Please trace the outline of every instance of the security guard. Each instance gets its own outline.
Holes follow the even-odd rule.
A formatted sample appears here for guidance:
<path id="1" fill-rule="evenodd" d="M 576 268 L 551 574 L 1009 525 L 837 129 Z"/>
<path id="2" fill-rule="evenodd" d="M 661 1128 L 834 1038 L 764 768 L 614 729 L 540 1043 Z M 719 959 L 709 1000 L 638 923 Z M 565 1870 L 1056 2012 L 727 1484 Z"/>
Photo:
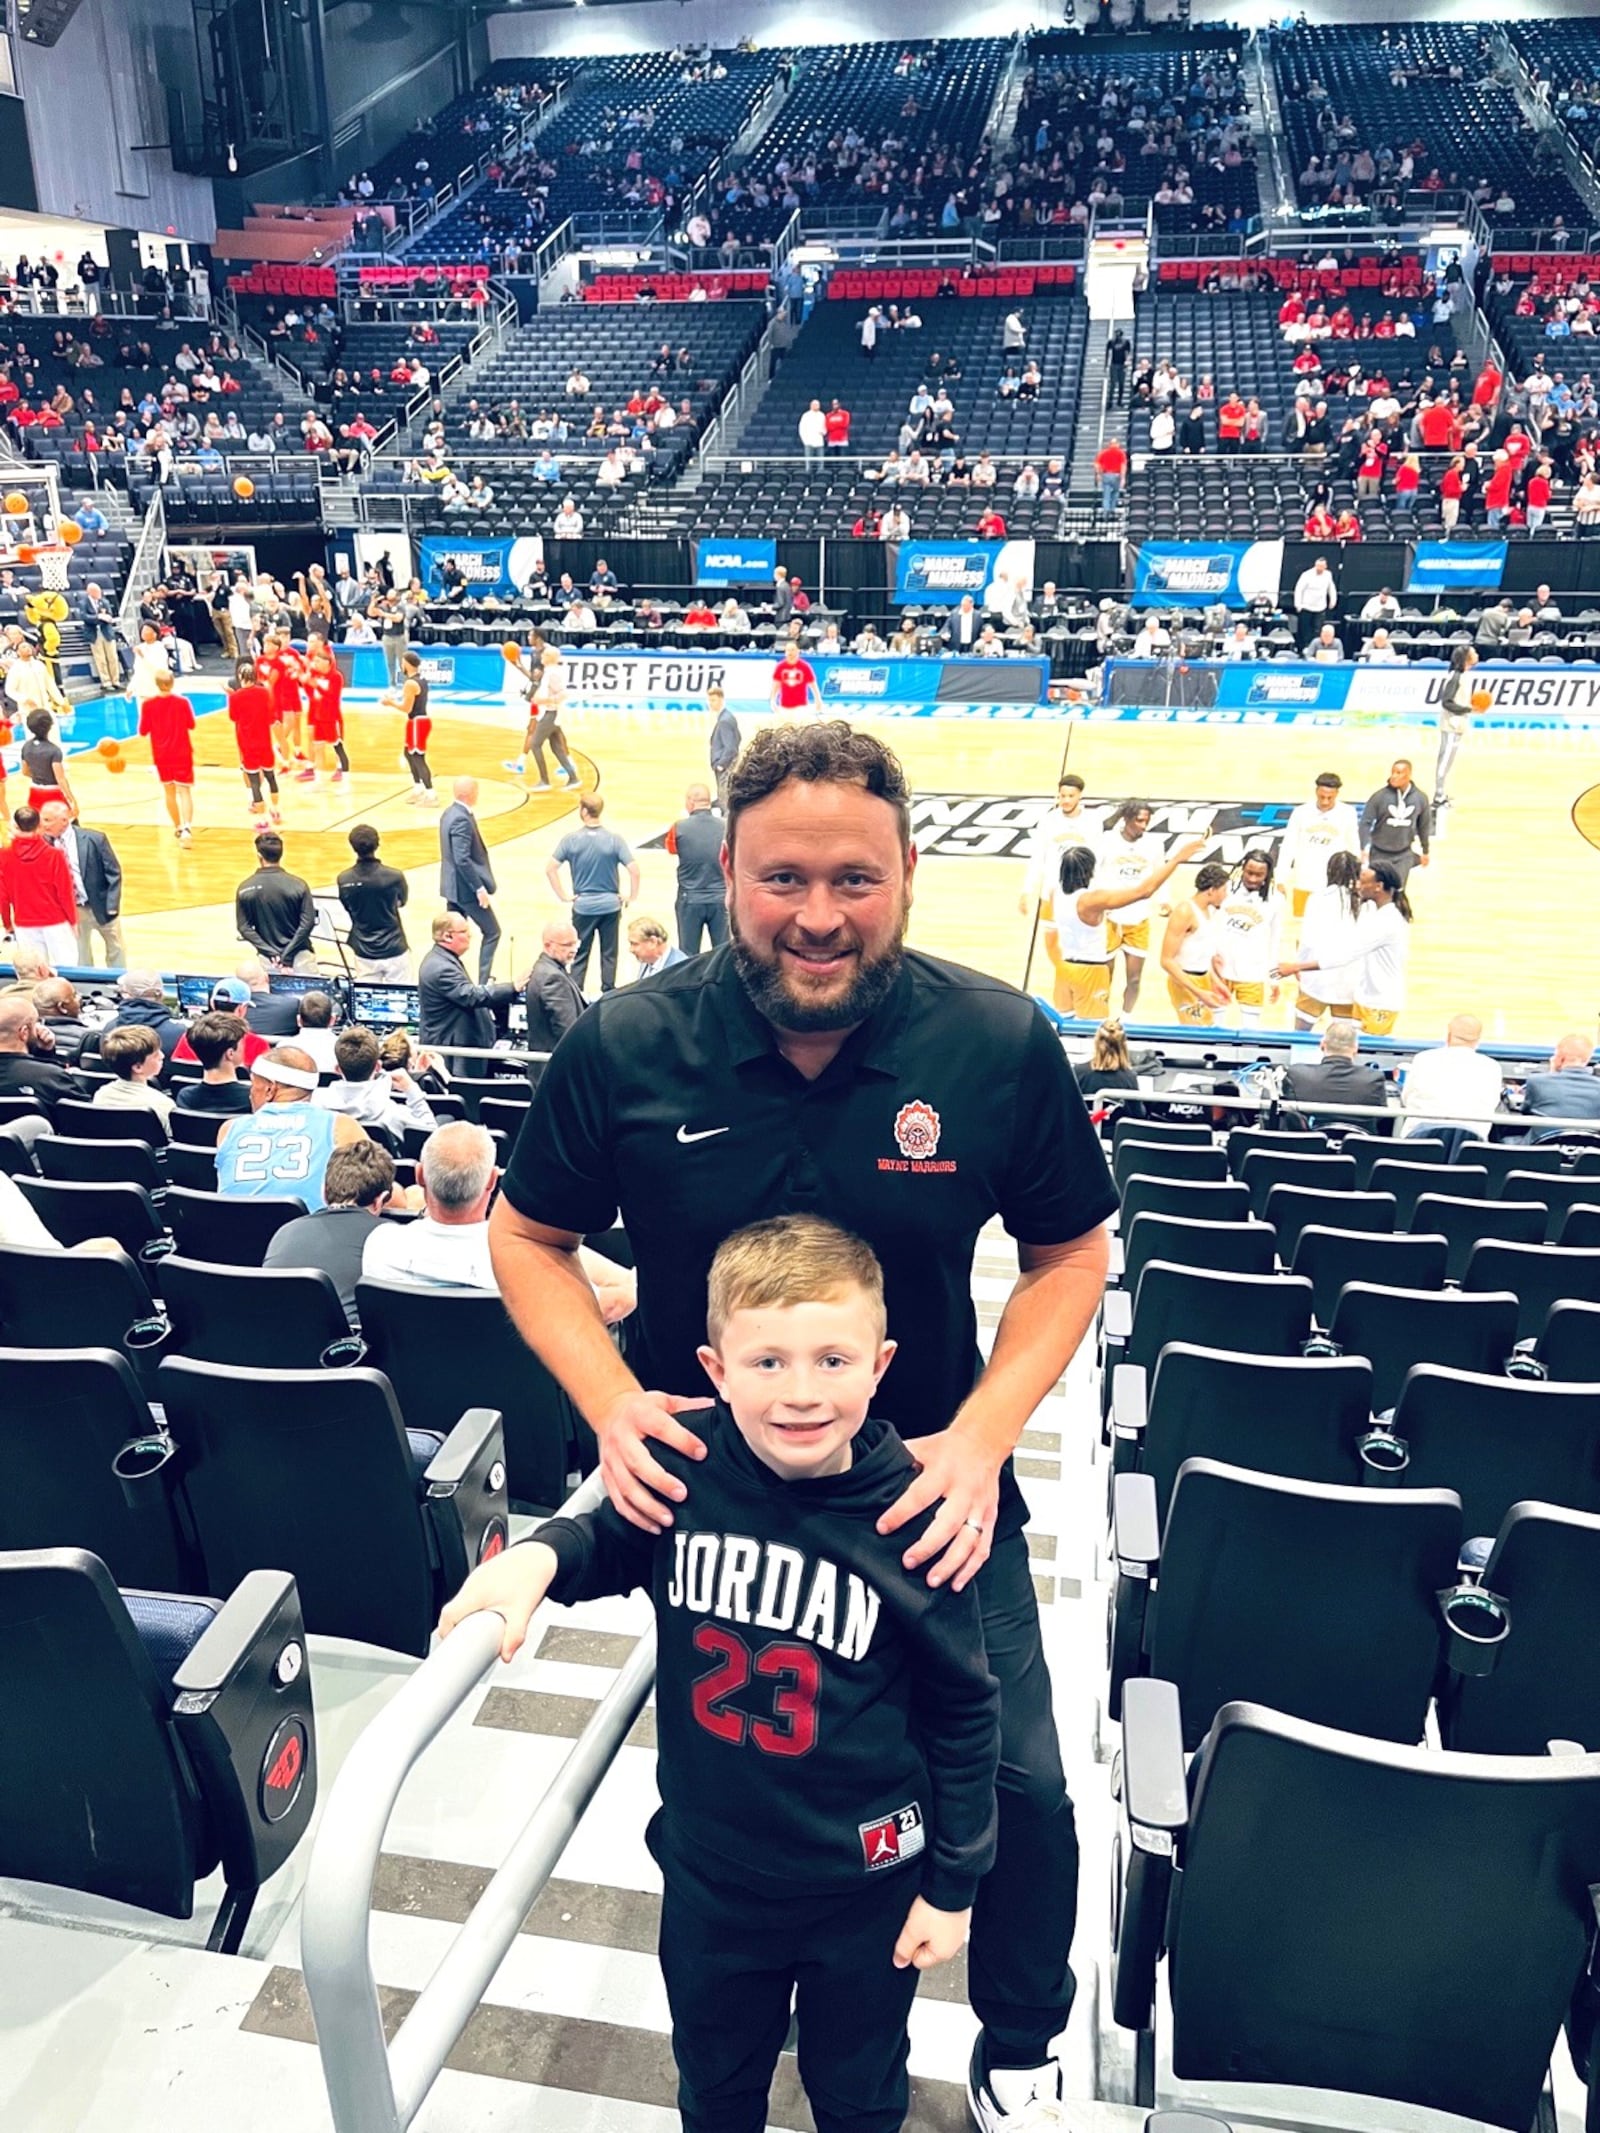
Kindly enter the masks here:
<path id="1" fill-rule="evenodd" d="M 698 1456 L 703 1448 L 677 1415 L 698 1405 L 706 1275 L 717 1244 L 738 1226 L 783 1211 L 816 1210 L 866 1238 L 883 1264 L 889 1321 L 900 1347 L 876 1406 L 914 1445 L 921 1472 L 885 1518 L 888 1531 L 935 1503 L 938 1512 L 905 1561 L 936 1583 L 978 1581 L 989 1661 L 1003 1692 L 998 1854 L 973 1911 L 969 1997 L 983 2024 L 968 2085 L 979 2126 L 998 2130 L 1063 2090 L 1049 2043 L 1065 2025 L 1075 1987 L 1068 1961 L 1076 1903 L 1077 1855 L 1010 1452 L 1087 1331 L 1103 1285 L 1112 1185 L 1065 1057 L 1035 1005 L 1001 980 L 903 948 L 916 856 L 909 839 L 909 793 L 899 763 L 876 739 L 831 722 L 766 728 L 744 751 L 731 777 L 726 841 L 732 942 L 645 985 L 609 995 L 581 1019 L 550 1062 L 490 1223 L 496 1275 L 511 1316 L 596 1430 L 611 1500 L 635 1525 L 665 1527 L 683 1490 L 650 1456 L 649 1438 Z M 620 1213 L 639 1272 L 637 1376 L 612 1345 L 575 1256 L 583 1235 L 608 1228 Z M 976 1235 L 997 1212 L 1018 1242 L 1021 1270 L 981 1380 L 970 1276 Z"/>

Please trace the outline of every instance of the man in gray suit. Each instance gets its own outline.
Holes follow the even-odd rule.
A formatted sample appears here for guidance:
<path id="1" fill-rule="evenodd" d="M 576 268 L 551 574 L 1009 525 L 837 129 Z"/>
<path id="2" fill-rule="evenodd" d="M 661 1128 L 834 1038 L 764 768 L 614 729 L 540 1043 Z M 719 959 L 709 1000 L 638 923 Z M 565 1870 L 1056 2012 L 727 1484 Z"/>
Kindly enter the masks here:
<path id="1" fill-rule="evenodd" d="M 478 780 L 459 776 L 453 783 L 453 800 L 439 819 L 440 856 L 440 893 L 448 908 L 466 918 L 480 930 L 479 984 L 487 985 L 502 931 L 490 900 L 496 885 L 486 846 L 473 811 L 479 795 Z"/>

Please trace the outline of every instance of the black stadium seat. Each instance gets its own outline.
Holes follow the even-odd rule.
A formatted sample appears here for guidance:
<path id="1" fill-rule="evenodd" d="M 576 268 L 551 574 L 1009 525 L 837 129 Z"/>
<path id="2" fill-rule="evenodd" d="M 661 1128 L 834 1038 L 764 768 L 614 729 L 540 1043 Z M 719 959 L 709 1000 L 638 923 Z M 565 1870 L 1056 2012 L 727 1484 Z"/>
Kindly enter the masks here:
<path id="1" fill-rule="evenodd" d="M 1137 1117 L 1119 1117 L 1114 1124 L 1111 1137 L 1113 1149 L 1129 1140 L 1138 1140 L 1146 1143 L 1191 1146 L 1211 1146 L 1213 1138 L 1210 1129 L 1204 1124 L 1147 1120 Z"/>
<path id="2" fill-rule="evenodd" d="M 1408 1743 L 1421 1740 L 1439 1661 L 1440 1634 L 1434 1594 L 1452 1583 L 1463 1537 L 1461 1503 L 1448 1489 L 1335 1487 L 1269 1475 L 1205 1459 L 1190 1459 L 1179 1471 L 1164 1520 L 1158 1514 L 1155 1482 L 1148 1473 L 1124 1473 L 1114 1482 L 1112 1548 L 1117 1570 L 1111 1616 L 1111 1716 L 1119 1717 L 1123 1685 L 1131 1675 L 1150 1674 L 1176 1685 L 1182 1698 L 1185 1748 L 1197 1748 L 1222 1704 L 1244 1699 L 1323 1724 Z"/>
<path id="3" fill-rule="evenodd" d="M 33 1151 L 40 1174 L 47 1180 L 99 1184 L 131 1183 L 154 1195 L 165 1191 L 167 1178 L 150 1144 L 143 1140 L 77 1138 L 59 1132 L 40 1136 Z"/>
<path id="4" fill-rule="evenodd" d="M 1529 1340 L 1540 1334 L 1552 1305 L 1566 1300 L 1600 1304 L 1600 1250 L 1584 1251 L 1551 1246 L 1514 1244 L 1491 1240 L 1480 1243 L 1471 1255 L 1463 1284 L 1465 1291 L 1508 1290 L 1518 1298 L 1517 1340 Z"/>
<path id="5" fill-rule="evenodd" d="M 1119 1190 L 1129 1178 L 1139 1175 L 1192 1183 L 1219 1183 L 1228 1179 L 1227 1155 L 1222 1148 L 1153 1143 L 1130 1139 L 1115 1146 L 1112 1156 L 1113 1175 Z"/>
<path id="6" fill-rule="evenodd" d="M 1356 1168 L 1350 1158 L 1328 1154 L 1291 1154 L 1276 1150 L 1249 1149 L 1235 1172 L 1250 1192 L 1253 1212 L 1264 1217 L 1270 1192 L 1277 1186 L 1290 1185 L 1321 1192 L 1354 1192 L 1356 1188 Z"/>
<path id="7" fill-rule="evenodd" d="M 123 1353 L 140 1374 L 150 1367 L 166 1334 L 166 1322 L 143 1269 L 124 1252 L 68 1252 L 33 1246 L 0 1246 L 0 1342 L 10 1347 L 59 1350 L 67 1338 L 80 1347 L 106 1348 Z"/>
<path id="8" fill-rule="evenodd" d="M 420 1655 L 426 1651 L 438 1610 L 479 1560 L 499 1551 L 506 1539 L 505 1471 L 499 1414 L 477 1408 L 463 1412 L 447 1440 L 427 1431 L 407 1433 L 388 1380 L 376 1370 L 248 1370 L 178 1358 L 162 1361 L 158 1382 L 169 1425 L 182 1451 L 181 1490 L 211 1584 L 225 1586 L 268 1562 L 287 1565 L 299 1584 L 308 1627 L 315 1633 L 348 1637 Z"/>
<path id="9" fill-rule="evenodd" d="M 1177 1180 L 1136 1172 L 1121 1183 L 1119 1224 L 1124 1234 L 1141 1213 L 1154 1213 L 1201 1221 L 1242 1222 L 1251 1219 L 1250 1197 L 1245 1186 L 1233 1180 L 1209 1181 Z"/>
<path id="10" fill-rule="evenodd" d="M 1137 2035 L 1137 2103 L 1155 2102 L 1157 1962 L 1168 1958 L 1171 2070 L 1182 2081 L 1290 2085 L 1422 2106 L 1503 2127 L 1531 2126 L 1595 1929 L 1589 1889 L 1600 1882 L 1600 1763 L 1593 1758 L 1473 1759 L 1341 1733 L 1244 1703 L 1225 1705 L 1187 1773 L 1179 1694 L 1170 1682 L 1129 1682 L 1122 1729 L 1121 1888 L 1116 1892 L 1112 2019 Z M 1518 1983 L 1516 1992 L 1477 1990 L 1477 1962 Z M 1356 2122 L 1393 2122 L 1368 2110 Z"/>
<path id="11" fill-rule="evenodd" d="M 146 1264 L 171 1250 L 171 1242 L 149 1192 L 133 1183 L 100 1184 L 21 1179 L 16 1182 L 54 1237 L 63 1245 L 72 1246 L 100 1237 L 112 1237 L 130 1256 Z"/>
<path id="12" fill-rule="evenodd" d="M 1404 1448 L 1404 1464 L 1396 1467 L 1405 1487 L 1450 1487 L 1461 1497 L 1468 1536 L 1494 1535 L 1514 1503 L 1536 1500 L 1587 1513 L 1600 1513 L 1600 1386 L 1547 1383 L 1420 1362 L 1408 1372 L 1394 1412 L 1391 1430 Z"/>
<path id="13" fill-rule="evenodd" d="M 164 1148 L 169 1140 L 166 1128 L 154 1109 L 102 1105 L 64 1098 L 53 1107 L 52 1120 L 57 1131 L 78 1138 L 109 1140 L 141 1140 L 152 1148 Z"/>
<path id="14" fill-rule="evenodd" d="M 549 1510 L 566 1499 L 572 1475 L 591 1469 L 596 1457 L 592 1435 L 560 1387 L 519 1336 L 498 1295 L 466 1290 L 428 1289 L 364 1278 L 357 1286 L 355 1307 L 372 1364 L 385 1371 L 397 1391 L 408 1428 L 443 1431 L 464 1405 L 496 1408 L 504 1417 L 509 1496 L 514 1503 Z"/>
<path id="15" fill-rule="evenodd" d="M 238 1951 L 258 1891 L 295 1851 L 316 1801 L 316 1751 L 304 1628 L 293 1577 L 263 1568 L 242 1579 L 226 1602 L 118 1590 L 104 1564 L 80 1548 L 0 1554 L 0 1640 L 7 1651 L 7 1714 L 0 1745 L 0 1875 L 91 1893 L 176 1919 L 193 1916 L 197 1885 L 220 1866 L 226 1883 L 207 1946 L 224 1955 Z"/>
<path id="16" fill-rule="evenodd" d="M 1409 1158 L 1411 1143 L 1406 1142 L 1406 1159 L 1381 1160 L 1372 1166 L 1369 1175 L 1371 1189 L 1392 1192 L 1396 1198 L 1396 1228 L 1403 1230 L 1413 1227 L 1413 1212 L 1418 1198 L 1438 1191 L 1442 1181 L 1447 1180 L 1451 1195 L 1462 1198 L 1485 1195 L 1488 1175 L 1480 1168 L 1459 1163 L 1446 1166 L 1412 1162 Z"/>
<path id="17" fill-rule="evenodd" d="M 1375 1234 L 1310 1226 L 1301 1231 L 1290 1263 L 1293 1272 L 1308 1277 L 1313 1285 L 1313 1311 L 1319 1325 L 1330 1327 L 1342 1292 L 1348 1284 L 1364 1282 L 1382 1287 L 1415 1290 L 1442 1290 L 1446 1281 L 1447 1247 L 1442 1236 Z"/>
<path id="18" fill-rule="evenodd" d="M 1308 1226 L 1380 1235 L 1394 1231 L 1395 1202 L 1392 1194 L 1365 1192 L 1330 1192 L 1292 1184 L 1276 1184 L 1268 1192 L 1264 1214 L 1279 1238 L 1279 1255 L 1285 1265 L 1292 1263 L 1298 1238 Z"/>
<path id="19" fill-rule="evenodd" d="M 1410 1366 L 1422 1360 L 1480 1373 L 1499 1371 L 1512 1351 L 1516 1328 L 1516 1298 L 1508 1292 L 1468 1296 L 1452 1290 L 1425 1291 L 1391 1289 L 1354 1280 L 1342 1290 L 1328 1326 L 1328 1338 L 1342 1353 L 1363 1355 L 1373 1367 L 1375 1412 L 1393 1407 Z"/>
<path id="20" fill-rule="evenodd" d="M 1448 1196 L 1443 1193 L 1426 1192 L 1417 1198 L 1412 1209 L 1412 1223 L 1418 1231 L 1444 1234 L 1448 1247 L 1447 1278 L 1457 1283 L 1463 1280 L 1476 1243 L 1486 1239 L 1535 1244 L 1543 1239 L 1547 1219 L 1542 1203 Z"/>
<path id="21" fill-rule="evenodd" d="M 165 1353 L 240 1368 L 314 1369 L 361 1361 L 366 1351 L 352 1333 L 332 1278 L 320 1269 L 268 1269 L 218 1265 L 172 1255 L 161 1262 L 161 1290 L 171 1329 Z"/>
<path id="22" fill-rule="evenodd" d="M 1548 1753 L 1551 1741 L 1575 1742 L 1591 1752 L 1600 1751 L 1600 1643 L 1593 1635 L 1591 1600 L 1600 1579 L 1600 1518 L 1544 1502 L 1515 1501 L 1506 1514 L 1482 1573 L 1482 1586 L 1504 1604 L 1510 1622 L 1487 1673 L 1453 1675 L 1438 1708 L 1443 1745 L 1476 1754 L 1540 1756 Z"/>
<path id="23" fill-rule="evenodd" d="M 168 1192 L 163 1209 L 179 1251 L 187 1258 L 220 1264 L 260 1268 L 271 1239 L 286 1223 L 308 1212 L 304 1201 L 291 1196 L 231 1197 L 212 1191 L 174 1185 Z"/>
<path id="24" fill-rule="evenodd" d="M 1138 1215 L 1123 1233 L 1124 1258 L 1121 1286 L 1134 1292 L 1146 1262 L 1155 1259 L 1212 1270 L 1254 1274 L 1272 1274 L 1276 1255 L 1276 1233 L 1264 1222 L 1216 1223 L 1146 1213 Z"/>

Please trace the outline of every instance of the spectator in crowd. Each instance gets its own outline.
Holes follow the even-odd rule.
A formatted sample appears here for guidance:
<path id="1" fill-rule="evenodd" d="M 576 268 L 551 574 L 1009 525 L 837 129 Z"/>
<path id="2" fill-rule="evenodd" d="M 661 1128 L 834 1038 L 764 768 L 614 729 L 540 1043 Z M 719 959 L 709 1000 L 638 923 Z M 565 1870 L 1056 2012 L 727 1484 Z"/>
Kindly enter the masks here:
<path id="1" fill-rule="evenodd" d="M 430 1131 L 436 1123 L 434 1112 L 416 1083 L 404 1069 L 379 1072 L 380 1046 L 374 1034 L 366 1028 L 353 1026 L 340 1032 L 332 1044 L 333 1061 L 339 1078 L 318 1090 L 315 1100 L 324 1107 L 347 1114 L 369 1131 L 379 1131 L 400 1146 L 408 1126 Z"/>
<path id="2" fill-rule="evenodd" d="M 100 1047 L 100 1057 L 112 1071 L 113 1078 L 97 1086 L 93 1100 L 99 1107 L 152 1111 L 167 1128 L 175 1105 L 173 1097 L 154 1086 L 155 1077 L 161 1073 L 167 1061 L 156 1031 L 137 1025 L 129 1025 L 105 1032 Z"/>
<path id="3" fill-rule="evenodd" d="M 240 1014 L 214 1010 L 203 1015 L 190 1025 L 186 1038 L 203 1069 L 200 1082 L 187 1081 L 178 1089 L 176 1101 L 179 1110 L 232 1116 L 251 1110 L 250 1085 L 239 1072 L 250 1031 Z"/>
<path id="4" fill-rule="evenodd" d="M 1427 1134 L 1435 1127 L 1470 1126 L 1485 1130 L 1500 1109 L 1504 1085 L 1499 1064 L 1479 1049 L 1483 1033 L 1482 1019 L 1472 1013 L 1460 1013 L 1449 1020 L 1444 1045 L 1416 1053 L 1407 1067 L 1401 1093 L 1405 1135 Z"/>
<path id="5" fill-rule="evenodd" d="M 52 1056 L 68 1067 L 75 1064 L 91 1033 L 89 1024 L 83 1020 L 81 1006 L 75 987 L 65 978 L 51 977 L 33 985 L 31 996 L 41 1026 L 49 1035 Z"/>
<path id="6" fill-rule="evenodd" d="M 228 1197 L 288 1196 L 301 1198 L 310 1209 L 324 1205 L 323 1185 L 328 1161 L 335 1148 L 368 1137 L 354 1119 L 313 1103 L 319 1077 L 310 1055 L 296 1045 L 282 1045 L 263 1055 L 252 1066 L 250 1087 L 252 1115 L 234 1119 L 222 1130 L 217 1149 L 218 1190 Z"/>
<path id="7" fill-rule="evenodd" d="M 1600 1120 L 1600 1080 L 1591 1069 L 1591 1042 L 1580 1032 L 1568 1032 L 1556 1042 L 1547 1071 L 1528 1076 L 1524 1084 L 1522 1109 L 1528 1116 L 1536 1118 Z M 1562 1129 L 1557 1125 L 1530 1136 L 1536 1140 L 1558 1135 Z"/>
<path id="8" fill-rule="evenodd" d="M 312 1269 L 326 1273 L 332 1279 L 353 1330 L 359 1327 L 355 1289 L 362 1275 L 364 1247 L 385 1207 L 396 1197 L 394 1157 L 384 1147 L 366 1137 L 335 1149 L 329 1158 L 324 1176 L 324 1205 L 281 1226 L 268 1244 L 263 1265 L 270 1269 Z"/>
<path id="9" fill-rule="evenodd" d="M 1108 515 L 1116 511 L 1120 505 L 1128 463 L 1126 449 L 1119 439 L 1111 437 L 1101 448 L 1095 459 L 1095 470 L 1100 486 L 1100 507 L 1102 512 Z"/>
<path id="10" fill-rule="evenodd" d="M 0 1097 L 29 1096 L 47 1111 L 63 1099 L 82 1100 L 89 1094 L 86 1085 L 76 1073 L 50 1059 L 36 1056 L 32 1048 L 41 1028 L 31 996 L 24 994 L 0 995 Z"/>
<path id="11" fill-rule="evenodd" d="M 497 1293 L 488 1247 L 488 1210 L 498 1176 L 493 1138 L 486 1128 L 456 1120 L 434 1130 L 424 1145 L 418 1169 L 425 1211 L 418 1222 L 368 1228 L 363 1244 L 362 1271 L 365 1276 L 420 1287 L 465 1288 Z"/>
<path id="12" fill-rule="evenodd" d="M 168 1058 L 172 1056 L 186 1032 L 186 1024 L 168 1007 L 162 977 L 152 971 L 134 969 L 123 972 L 116 984 L 117 1004 L 110 1021 L 98 1035 L 90 1038 L 84 1048 L 85 1056 L 91 1056 L 99 1051 L 104 1035 L 117 1028 L 135 1025 L 154 1029 Z"/>
<path id="13" fill-rule="evenodd" d="M 1139 1085 L 1124 1030 L 1117 1020 L 1104 1020 L 1096 1030 L 1089 1059 L 1073 1068 L 1079 1089 L 1087 1099 L 1108 1092 L 1136 1091 Z M 1143 1116 L 1143 1107 L 1126 1103 L 1117 1107 L 1119 1116 Z"/>
<path id="14" fill-rule="evenodd" d="M 320 1074 L 330 1074 L 335 1070 L 334 1001 L 329 993 L 318 990 L 300 995 L 296 1001 L 297 1025 L 294 1042 L 312 1057 Z"/>
<path id="15" fill-rule="evenodd" d="M 99 935 L 108 968 L 124 967 L 126 960 L 120 925 L 122 868 L 107 833 L 87 827 L 64 801 L 47 801 L 40 809 L 40 827 L 45 840 L 63 853 L 72 879 L 76 916 L 76 962 L 85 967 L 92 965 L 94 936 Z"/>
<path id="16" fill-rule="evenodd" d="M 1341 1122 L 1373 1132 L 1377 1123 L 1362 1113 L 1385 1108 L 1386 1098 L 1384 1077 L 1377 1067 L 1358 1063 L 1360 1028 L 1356 1021 L 1337 1017 L 1330 1021 L 1322 1040 L 1320 1062 L 1310 1065 L 1290 1065 L 1284 1072 L 1285 1096 L 1309 1127 Z"/>
<path id="17" fill-rule="evenodd" d="M 64 853 L 41 834 L 41 817 L 33 806 L 23 806 L 13 812 L 14 837 L 0 852 L 0 918 L 18 946 L 35 950 L 53 967 L 72 966 L 77 956 L 77 907 L 70 870 Z"/>

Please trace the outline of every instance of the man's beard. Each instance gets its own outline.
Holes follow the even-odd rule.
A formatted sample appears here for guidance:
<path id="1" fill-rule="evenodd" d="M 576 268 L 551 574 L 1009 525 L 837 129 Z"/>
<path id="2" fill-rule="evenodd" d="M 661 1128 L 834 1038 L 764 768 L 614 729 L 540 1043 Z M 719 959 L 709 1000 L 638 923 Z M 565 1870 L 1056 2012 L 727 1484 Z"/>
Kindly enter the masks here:
<path id="1" fill-rule="evenodd" d="M 853 978 L 840 996 L 811 1003 L 791 990 L 776 949 L 769 958 L 757 954 L 741 934 L 736 913 L 730 909 L 730 945 L 734 963 L 751 1003 L 773 1026 L 792 1033 L 809 1034 L 847 1030 L 863 1022 L 887 999 L 903 967 L 903 948 L 910 907 L 902 910 L 898 930 L 890 946 L 871 959 L 862 953 Z"/>

